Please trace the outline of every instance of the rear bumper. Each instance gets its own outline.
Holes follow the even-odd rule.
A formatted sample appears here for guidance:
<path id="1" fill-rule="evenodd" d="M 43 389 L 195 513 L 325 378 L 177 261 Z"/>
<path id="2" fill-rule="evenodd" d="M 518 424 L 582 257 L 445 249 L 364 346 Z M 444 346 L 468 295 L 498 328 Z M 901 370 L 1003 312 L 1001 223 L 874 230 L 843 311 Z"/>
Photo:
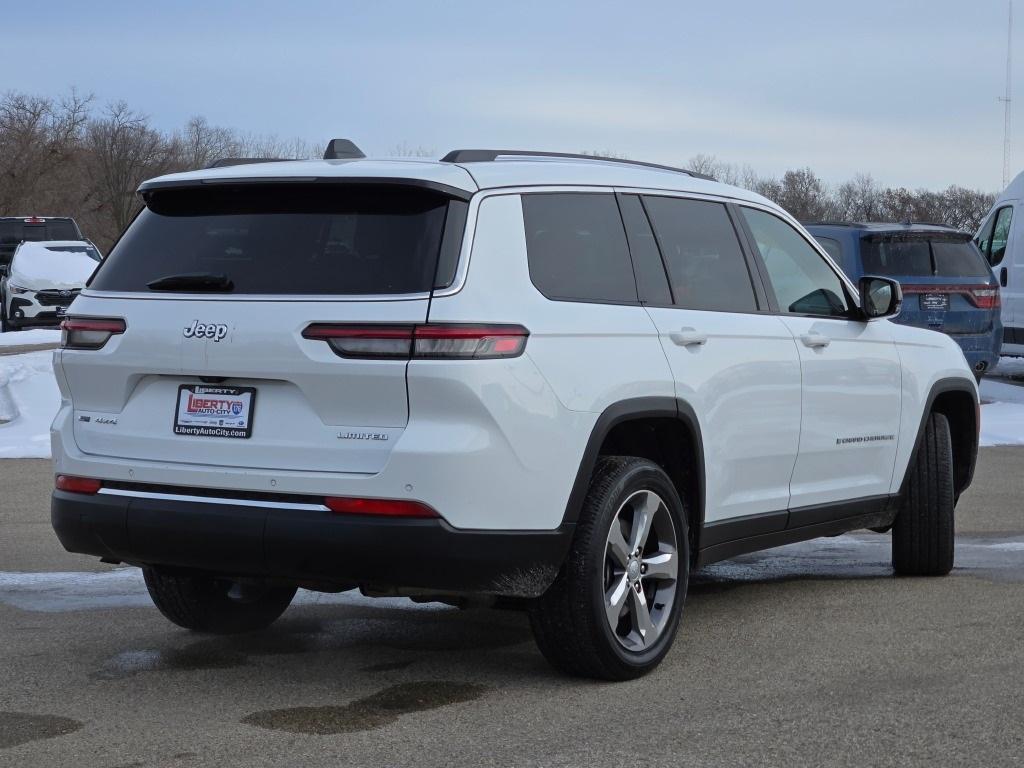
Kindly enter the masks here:
<path id="1" fill-rule="evenodd" d="M 347 587 L 401 588 L 463 594 L 467 593 L 534 597 L 544 592 L 557 574 L 571 541 L 573 527 L 570 523 L 551 531 L 470 531 L 454 529 L 442 520 L 386 519 L 303 509 L 266 507 L 107 495 L 88 495 L 54 491 L 50 518 L 59 539 L 66 550 L 135 564 L 186 568 L 233 576 L 248 576 Z"/>
<path id="2" fill-rule="evenodd" d="M 996 328 L 994 331 L 982 334 L 949 334 L 954 341 L 960 346 L 968 363 L 972 369 L 977 371 L 979 365 L 983 365 L 983 370 L 988 370 L 994 367 L 998 361 L 1000 351 L 1002 343 L 1001 328 Z"/>

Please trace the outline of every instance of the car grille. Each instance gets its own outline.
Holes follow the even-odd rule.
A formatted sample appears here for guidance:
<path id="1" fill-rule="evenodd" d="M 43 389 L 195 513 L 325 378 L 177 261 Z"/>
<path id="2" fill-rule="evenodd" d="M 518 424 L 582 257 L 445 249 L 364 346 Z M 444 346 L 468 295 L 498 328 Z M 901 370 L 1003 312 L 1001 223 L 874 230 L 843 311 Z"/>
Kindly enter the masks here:
<path id="1" fill-rule="evenodd" d="M 39 291 L 36 295 L 36 299 L 39 304 L 43 306 L 66 306 L 71 303 L 80 291 L 76 290 L 67 290 L 63 291 L 51 290 Z"/>

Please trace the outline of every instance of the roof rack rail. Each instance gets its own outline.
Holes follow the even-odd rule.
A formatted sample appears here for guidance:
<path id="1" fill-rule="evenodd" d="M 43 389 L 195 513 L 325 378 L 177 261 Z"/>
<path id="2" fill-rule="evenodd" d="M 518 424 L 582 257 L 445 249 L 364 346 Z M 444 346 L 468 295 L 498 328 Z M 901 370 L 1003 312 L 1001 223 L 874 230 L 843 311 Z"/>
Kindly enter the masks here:
<path id="1" fill-rule="evenodd" d="M 450 152 L 441 158 L 441 162 L 458 163 L 483 162 L 492 162 L 501 157 L 526 157 L 572 159 L 608 162 L 624 164 L 681 173 L 697 178 L 714 181 L 714 177 L 686 169 L 653 163 L 597 155 L 521 150 L 465 149 L 457 149 Z"/>
<path id="2" fill-rule="evenodd" d="M 232 157 L 218 159 L 206 167 L 209 169 L 249 164 L 280 162 L 284 162 L 288 158 L 274 158 L 262 157 L 254 158 Z"/>
<path id="3" fill-rule="evenodd" d="M 855 222 L 836 220 L 812 220 L 810 221 L 801 221 L 800 223 L 804 226 L 836 226 L 849 227 L 856 226 Z"/>

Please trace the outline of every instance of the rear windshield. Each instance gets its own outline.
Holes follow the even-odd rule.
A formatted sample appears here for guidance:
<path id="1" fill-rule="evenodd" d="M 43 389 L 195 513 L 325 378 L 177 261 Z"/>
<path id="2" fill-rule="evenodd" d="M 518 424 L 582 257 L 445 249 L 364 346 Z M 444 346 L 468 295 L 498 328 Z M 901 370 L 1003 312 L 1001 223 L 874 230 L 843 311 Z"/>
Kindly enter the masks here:
<path id="1" fill-rule="evenodd" d="M 183 275 L 225 276 L 233 286 L 231 292 L 249 294 L 284 294 L 347 295 L 423 293 L 452 281 L 455 258 L 443 257 L 444 274 L 437 275 L 440 252 L 459 248 L 466 204 L 429 190 L 401 187 L 279 183 L 271 185 L 253 184 L 157 191 L 148 197 L 147 206 L 126 231 L 97 271 L 90 285 L 97 290 L 145 292 L 152 281 Z M 460 231 L 445 236 L 446 218 Z"/>
<path id="2" fill-rule="evenodd" d="M 928 276 L 954 278 L 961 277 L 986 277 L 991 274 L 987 264 L 976 246 L 966 234 L 937 235 L 916 233 L 875 236 L 863 239 L 861 243 L 861 257 L 864 274 L 871 274 L 891 276 Z"/>
<path id="3" fill-rule="evenodd" d="M 73 222 L 66 220 L 53 220 L 38 224 L 28 224 L 22 221 L 13 220 L 0 221 L 0 243 L 18 243 L 25 241 L 78 240 L 80 236 Z"/>

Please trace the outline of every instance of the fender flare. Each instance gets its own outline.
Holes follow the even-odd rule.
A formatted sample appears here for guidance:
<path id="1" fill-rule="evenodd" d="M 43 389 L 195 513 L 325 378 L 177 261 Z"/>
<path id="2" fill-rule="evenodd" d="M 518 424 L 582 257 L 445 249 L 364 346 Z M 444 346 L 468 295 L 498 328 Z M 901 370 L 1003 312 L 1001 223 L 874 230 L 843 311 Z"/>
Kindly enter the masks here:
<path id="1" fill-rule="evenodd" d="M 931 386 L 922 411 L 912 451 L 910 455 L 899 487 L 902 494 L 908 473 L 915 460 L 920 447 L 928 419 L 939 396 L 952 392 L 958 392 L 969 395 L 975 406 L 974 412 L 970 415 L 975 427 L 969 434 L 968 456 L 969 462 L 963 475 L 962 482 L 956 490 L 957 495 L 970 486 L 974 474 L 978 451 L 980 423 L 980 404 L 976 385 L 974 381 L 958 377 L 947 377 L 936 380 Z"/>
<path id="2" fill-rule="evenodd" d="M 622 423 L 647 418 L 671 418 L 681 421 L 690 431 L 693 437 L 695 453 L 695 475 L 698 498 L 686 500 L 696 513 L 694 517 L 696 525 L 691 535 L 698 539 L 705 520 L 706 474 L 701 427 L 694 408 L 686 401 L 680 398 L 651 396 L 619 401 L 607 407 L 599 416 L 592 430 L 582 457 L 563 517 L 563 523 L 577 523 L 589 487 L 592 474 L 598 460 L 600 448 L 613 428 Z"/>

